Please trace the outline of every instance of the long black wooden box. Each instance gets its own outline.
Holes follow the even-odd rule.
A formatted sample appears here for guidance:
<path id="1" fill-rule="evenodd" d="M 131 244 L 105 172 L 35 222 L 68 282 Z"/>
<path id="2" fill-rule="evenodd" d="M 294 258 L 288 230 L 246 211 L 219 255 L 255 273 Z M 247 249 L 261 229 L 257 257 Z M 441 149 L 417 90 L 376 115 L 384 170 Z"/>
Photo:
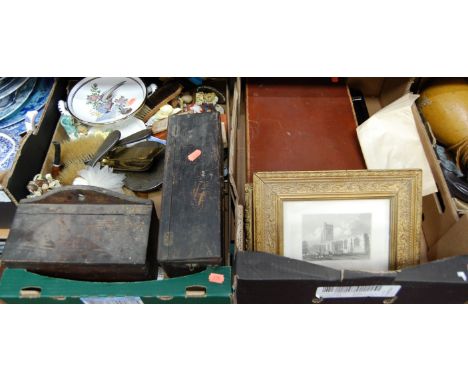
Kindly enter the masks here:
<path id="1" fill-rule="evenodd" d="M 164 177 L 158 252 L 158 261 L 170 276 L 179 276 L 198 271 L 209 265 L 218 265 L 222 263 L 223 256 L 222 233 L 222 192 L 223 180 L 222 176 L 223 158 L 220 120 L 217 111 L 212 113 L 190 114 L 171 117 L 169 121 L 167 143 L 165 157 L 165 172 Z"/>

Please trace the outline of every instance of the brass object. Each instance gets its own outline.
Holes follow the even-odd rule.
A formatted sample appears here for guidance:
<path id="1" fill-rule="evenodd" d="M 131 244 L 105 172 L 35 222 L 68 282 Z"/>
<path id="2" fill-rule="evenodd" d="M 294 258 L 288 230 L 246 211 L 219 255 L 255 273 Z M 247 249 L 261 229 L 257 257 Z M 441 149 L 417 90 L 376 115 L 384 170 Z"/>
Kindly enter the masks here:
<path id="1" fill-rule="evenodd" d="M 424 116 L 429 123 L 433 132 L 438 140 L 445 145 L 452 146 L 456 144 L 468 136 L 468 83 L 466 80 L 446 79 L 434 83 L 422 91 L 420 99 L 418 103 L 422 111 Z"/>
<path id="2" fill-rule="evenodd" d="M 422 207 L 422 175 L 421 170 L 385 170 L 377 171 L 354 170 L 350 171 L 316 171 L 280 172 L 257 172 L 253 178 L 254 238 L 254 250 L 284 255 L 283 230 L 283 204 L 287 201 L 330 201 L 376 199 L 388 199 L 390 208 L 389 237 L 389 269 L 393 270 L 419 263 Z M 331 213 L 338 213 L 341 211 L 331 211 Z"/>
<path id="3" fill-rule="evenodd" d="M 153 160 L 164 148 L 164 145 L 157 142 L 145 141 L 146 142 L 141 142 L 130 147 L 117 147 L 101 160 L 102 165 L 107 165 L 119 171 L 146 171 L 152 166 Z"/>
<path id="4" fill-rule="evenodd" d="M 440 80 L 436 80 L 421 92 L 421 96 L 418 102 L 419 108 L 430 125 L 433 132 L 438 141 L 445 145 L 457 154 L 457 165 L 463 164 L 468 165 L 468 81 L 464 79 L 444 79 Z"/>
<path id="5" fill-rule="evenodd" d="M 119 130 L 114 130 L 108 134 L 101 146 L 99 148 L 87 164 L 91 167 L 94 167 L 116 144 L 116 143 L 120 140 L 121 134 Z"/>
<path id="6" fill-rule="evenodd" d="M 124 182 L 125 186 L 129 189 L 136 192 L 148 192 L 156 189 L 162 185 L 164 176 L 164 150 L 162 150 L 153 161 L 153 163 L 148 170 L 143 172 L 129 171 L 124 172 L 126 176 Z"/>

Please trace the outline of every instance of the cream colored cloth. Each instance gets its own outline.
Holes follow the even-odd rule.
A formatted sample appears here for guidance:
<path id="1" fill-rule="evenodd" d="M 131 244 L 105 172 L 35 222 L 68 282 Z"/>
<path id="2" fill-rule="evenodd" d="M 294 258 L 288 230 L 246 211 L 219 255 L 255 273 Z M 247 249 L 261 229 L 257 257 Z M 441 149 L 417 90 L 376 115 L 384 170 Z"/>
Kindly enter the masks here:
<path id="1" fill-rule="evenodd" d="M 418 133 L 411 108 L 418 96 L 410 93 L 405 95 L 386 107 L 380 110 L 357 128 L 358 137 L 360 144 L 366 163 L 368 169 L 422 169 L 423 173 L 423 196 L 437 192 L 437 187 L 435 182 Z"/>

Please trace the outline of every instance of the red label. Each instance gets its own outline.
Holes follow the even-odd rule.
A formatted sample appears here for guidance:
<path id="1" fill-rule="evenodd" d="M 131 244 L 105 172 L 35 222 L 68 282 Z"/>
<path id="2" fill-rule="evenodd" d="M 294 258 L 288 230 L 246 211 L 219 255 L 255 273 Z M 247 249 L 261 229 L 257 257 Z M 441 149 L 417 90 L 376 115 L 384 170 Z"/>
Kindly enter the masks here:
<path id="1" fill-rule="evenodd" d="M 197 149 L 196 150 L 192 152 L 192 153 L 187 156 L 188 160 L 193 162 L 195 160 L 200 156 L 202 152 L 200 151 L 202 150 Z"/>
<path id="2" fill-rule="evenodd" d="M 223 274 L 211 273 L 209 276 L 209 281 L 213 283 L 217 283 L 220 284 L 224 283 L 224 276 Z"/>

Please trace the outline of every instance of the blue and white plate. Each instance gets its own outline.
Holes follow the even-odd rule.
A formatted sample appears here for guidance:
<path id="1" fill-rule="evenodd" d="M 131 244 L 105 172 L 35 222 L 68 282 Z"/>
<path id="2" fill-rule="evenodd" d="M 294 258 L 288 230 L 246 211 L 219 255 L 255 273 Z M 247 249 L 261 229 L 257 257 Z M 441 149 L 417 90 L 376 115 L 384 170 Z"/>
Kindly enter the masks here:
<path id="1" fill-rule="evenodd" d="M 12 136 L 8 134 L 2 133 L 0 131 L 0 171 L 5 171 L 11 168 L 13 164 L 20 143 L 21 137 L 17 136 Z"/>
<path id="2" fill-rule="evenodd" d="M 12 125 L 8 126 L 4 128 L 0 128 L 0 132 L 1 132 L 5 133 L 13 137 L 14 136 L 19 136 L 25 133 L 26 131 L 25 121 L 24 119 Z M 38 110 L 38 114 L 35 119 L 36 126 L 39 122 L 41 118 L 44 111 L 44 108 L 42 108 Z"/>
<path id="3" fill-rule="evenodd" d="M 25 84 L 16 90 L 16 92 L 12 93 L 7 97 L 0 100 L 0 120 L 4 119 L 16 111 L 20 107 L 21 107 L 30 95 L 31 94 L 36 83 L 36 78 L 30 78 Z"/>
<path id="4" fill-rule="evenodd" d="M 7 127 L 15 124 L 21 121 L 23 121 L 28 111 L 38 110 L 42 108 L 47 101 L 49 95 L 54 83 L 54 78 L 40 78 L 37 82 L 35 87 L 33 91 L 25 103 L 16 111 L 12 114 L 6 118 L 0 121 L 0 131 Z"/>
<path id="5" fill-rule="evenodd" d="M 25 84 L 25 82 L 30 78 L 26 77 L 19 77 L 21 78 L 13 77 L 5 77 L 0 80 L 0 99 L 1 99 L 9 95 L 14 92 L 20 87 Z"/>

